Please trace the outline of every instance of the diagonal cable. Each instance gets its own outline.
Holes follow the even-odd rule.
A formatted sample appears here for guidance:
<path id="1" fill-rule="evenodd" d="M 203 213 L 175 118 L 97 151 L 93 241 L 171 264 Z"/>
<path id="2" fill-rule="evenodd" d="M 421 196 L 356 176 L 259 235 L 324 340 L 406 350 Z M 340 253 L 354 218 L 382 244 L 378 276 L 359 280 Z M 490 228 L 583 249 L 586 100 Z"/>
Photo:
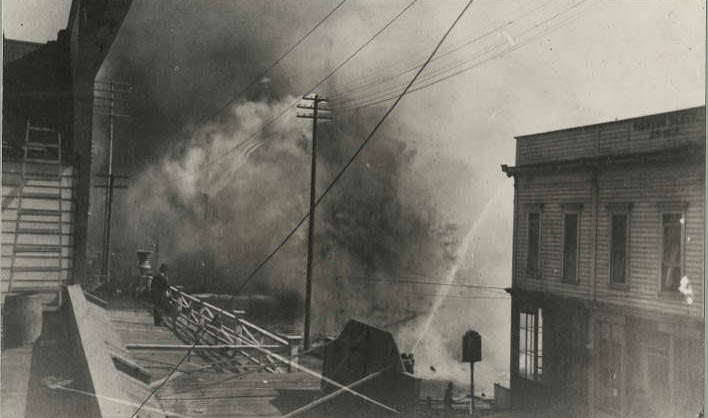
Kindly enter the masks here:
<path id="1" fill-rule="evenodd" d="M 161 184 L 170 184 L 187 178 L 207 168 L 214 163 L 222 160 L 237 150 L 240 146 L 254 138 L 276 122 L 299 103 L 300 97 L 294 101 L 281 112 L 263 124 L 255 131 L 245 139 L 218 157 L 206 162 L 196 169 L 183 175 L 161 182 Z M 360 46 L 351 54 L 334 68 L 331 72 L 309 89 L 302 96 L 307 96 L 323 84 L 371 43 L 381 34 L 385 31 L 409 9 L 418 1 L 412 0 L 390 20 L 365 42 Z"/>
<path id="2" fill-rule="evenodd" d="M 469 0 L 463 9 L 451 25 L 437 44 L 426 61 L 423 64 L 400 95 L 394 102 L 365 139 L 316 201 L 315 207 L 319 204 L 344 174 L 364 148 L 370 141 L 383 123 L 396 107 L 416 80 L 432 59 L 442 44 L 471 5 L 474 0 Z M 262 261 L 257 266 L 241 284 L 231 297 L 227 305 L 230 308 L 236 296 L 262 268 L 266 264 L 270 261 L 304 222 L 309 215 L 309 211 L 286 236 L 272 252 Z M 201 337 L 206 331 L 207 327 L 203 326 L 201 332 L 197 336 L 192 346 L 178 363 L 170 372 L 167 377 L 159 386 L 155 387 L 131 416 L 131 418 L 134 418 L 147 401 L 165 384 L 191 353 Z M 220 316 L 220 311 L 211 322 L 215 322 Z M 412 6 L 416 0 L 413 0 L 404 10 Z"/>
<path id="3" fill-rule="evenodd" d="M 209 114 L 199 120 L 197 126 L 211 120 L 227 108 L 235 101 L 256 84 L 298 46 L 318 28 L 348 0 L 342 0 L 314 26 L 278 58 L 260 73 L 246 86 L 239 91 L 227 102 L 218 108 L 216 111 Z"/>

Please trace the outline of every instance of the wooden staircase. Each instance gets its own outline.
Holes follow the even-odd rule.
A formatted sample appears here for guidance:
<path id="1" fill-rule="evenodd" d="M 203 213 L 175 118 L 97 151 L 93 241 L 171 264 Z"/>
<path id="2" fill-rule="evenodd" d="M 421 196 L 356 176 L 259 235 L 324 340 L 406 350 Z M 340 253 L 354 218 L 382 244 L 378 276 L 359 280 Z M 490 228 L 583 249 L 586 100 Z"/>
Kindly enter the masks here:
<path id="1" fill-rule="evenodd" d="M 56 129 L 34 126 L 27 120 L 21 157 L 3 161 L 2 246 L 2 274 L 0 282 L 2 293 L 31 292 L 46 294 L 47 309 L 61 306 L 62 286 L 66 284 L 71 266 L 72 202 L 73 168 L 63 160 L 62 135 Z"/>

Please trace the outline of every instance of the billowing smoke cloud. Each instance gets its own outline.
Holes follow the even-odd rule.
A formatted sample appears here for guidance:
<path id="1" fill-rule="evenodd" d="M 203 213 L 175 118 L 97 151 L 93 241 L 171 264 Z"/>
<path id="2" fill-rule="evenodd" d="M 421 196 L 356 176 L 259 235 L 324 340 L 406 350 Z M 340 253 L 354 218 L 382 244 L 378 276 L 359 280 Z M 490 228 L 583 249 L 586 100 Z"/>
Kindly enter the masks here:
<path id="1" fill-rule="evenodd" d="M 302 212 L 307 189 L 305 171 L 309 154 L 306 138 L 307 125 L 290 114 L 251 140 L 247 140 L 260 126 L 283 111 L 295 98 L 286 96 L 281 101 L 240 102 L 229 109 L 229 117 L 200 127 L 190 139 L 180 143 L 137 175 L 137 180 L 127 193 L 126 202 L 133 206 L 131 224 L 138 227 L 136 234 L 152 231 L 152 240 L 160 240 L 160 256 L 175 263 L 174 276 L 196 290 L 226 291 L 235 288 L 239 280 L 282 236 L 287 225 Z"/>
<path id="2" fill-rule="evenodd" d="M 376 2 L 377 17 L 358 4 L 337 23 L 337 28 L 305 48 L 309 54 L 283 63 L 286 69 L 272 73 L 210 121 L 203 122 L 266 65 L 322 13 L 322 3 L 304 3 L 286 12 L 267 2 L 239 2 L 243 17 L 234 24 L 232 2 L 182 3 L 136 0 L 101 76 L 129 81 L 134 84 L 132 121 L 120 129 L 116 157 L 119 172 L 131 175 L 129 190 L 117 192 L 114 223 L 114 271 L 128 278 L 135 274 L 135 250 L 159 244 L 159 262 L 170 263 L 172 279 L 195 291 L 232 292 L 308 210 L 311 121 L 298 119 L 292 111 L 249 140 L 262 124 L 276 116 L 343 57 L 342 40 L 365 38 L 380 21 L 398 8 Z M 495 159 L 480 158 L 473 164 L 445 149 L 430 151 L 456 128 L 446 127 L 438 133 L 423 128 L 426 114 L 401 106 L 402 119 L 393 115 L 317 210 L 314 271 L 314 331 L 335 336 L 347 319 L 356 318 L 394 332 L 402 350 L 410 351 L 439 294 L 439 284 L 455 262 L 461 265 L 452 282 L 500 284 L 509 278 L 510 194 L 499 196 L 485 223 L 470 239 L 470 251 L 458 256 L 459 247 L 494 189 L 503 181 Z M 478 388 L 489 391 L 492 382 L 502 380 L 508 360 L 508 301 L 484 298 L 498 293 L 456 287 L 441 303 L 415 355 L 425 376 L 467 383 L 466 365 L 459 363 L 461 337 L 467 329 L 481 326 L 488 361 L 479 368 Z M 374 108 L 359 112 L 335 114 L 336 122 L 319 126 L 318 191 L 323 191 L 382 113 Z M 243 292 L 294 295 L 301 299 L 304 286 L 306 227 L 301 228 Z M 457 118 L 464 134 L 472 136 L 467 121 Z M 483 176 L 499 179 L 492 187 Z M 475 252 L 474 263 L 461 260 Z M 95 128 L 103 133 L 105 127 L 101 121 Z M 269 23 L 280 30 L 263 30 Z M 292 325 L 299 332 L 299 317 Z"/>

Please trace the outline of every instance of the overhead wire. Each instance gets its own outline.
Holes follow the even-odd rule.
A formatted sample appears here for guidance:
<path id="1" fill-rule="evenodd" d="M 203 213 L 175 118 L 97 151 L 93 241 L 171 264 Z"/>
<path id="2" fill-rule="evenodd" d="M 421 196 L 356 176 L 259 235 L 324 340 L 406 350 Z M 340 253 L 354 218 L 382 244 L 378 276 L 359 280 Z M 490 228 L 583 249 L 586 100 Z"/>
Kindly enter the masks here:
<path id="1" fill-rule="evenodd" d="M 408 94 L 416 92 L 432 86 L 461 74 L 492 60 L 516 50 L 524 46 L 529 42 L 548 32 L 553 27 L 547 27 L 542 31 L 523 41 L 519 41 L 515 45 L 496 54 L 488 57 L 467 67 L 436 79 L 432 75 L 420 81 L 418 85 L 411 89 Z M 338 107 L 332 107 L 333 110 L 343 113 L 390 101 L 395 100 L 396 96 L 392 91 L 398 88 L 390 88 L 385 92 L 378 92 L 373 96 L 360 101 Z M 564 11 L 557 13 L 544 21 L 535 25 L 523 33 L 523 35 L 554 19 L 566 12 L 576 8 L 590 0 L 581 0 Z M 460 64 L 456 64 L 451 68 L 446 69 L 435 74 L 436 75 L 450 71 L 460 66 Z M 566 23 L 575 16 L 557 23 L 556 26 Z M 491 52 L 496 48 L 488 48 L 485 53 Z M 484 56 L 482 54 L 477 56 Z"/>
<path id="2" fill-rule="evenodd" d="M 399 97 L 389 108 L 375 125 L 371 131 L 325 189 L 316 200 L 314 206 L 316 208 L 342 177 L 343 175 L 374 136 L 383 123 L 396 107 L 405 94 L 407 90 L 415 81 L 425 69 L 445 40 L 460 20 L 474 0 L 469 0 L 463 9 L 439 41 L 424 63 L 421 66 Z M 310 214 L 309 211 L 295 226 L 275 248 L 267 255 L 245 279 L 231 298 L 232 300 L 236 295 L 278 252 L 299 228 L 308 218 Z M 227 305 L 231 306 L 231 300 Z"/>
<path id="3" fill-rule="evenodd" d="M 224 159 L 234 152 L 241 146 L 255 137 L 276 122 L 296 105 L 300 101 L 296 100 L 277 115 L 263 124 L 245 139 L 215 159 L 208 161 L 192 172 L 161 182 L 163 185 L 176 182 L 189 177 L 207 168 L 212 164 Z M 520 42 L 515 46 L 498 54 L 437 80 L 434 77 L 458 67 L 468 61 L 456 64 L 449 68 L 438 71 L 421 79 L 419 83 L 431 82 L 420 86 L 415 86 L 408 93 L 413 93 L 441 82 L 474 68 L 501 55 L 506 54 L 523 46 L 527 42 Z M 384 103 L 395 99 L 395 95 L 392 90 L 398 89 L 394 87 L 383 92 L 379 91 L 373 96 L 356 99 L 351 103 L 333 109 L 342 112 L 347 112 L 378 104 Z M 386 26 L 376 34 L 322 80 L 309 90 L 305 95 L 309 94 L 326 81 L 354 56 L 388 26 Z M 559 16 L 568 10 L 568 8 L 535 25 L 530 29 L 524 32 L 524 34 Z M 489 31 L 484 34 L 469 41 L 458 48 L 458 49 L 494 32 Z M 582 0 L 569 7 L 573 9 L 589 0 Z M 551 2 L 547 2 L 532 11 L 538 10 Z M 487 53 L 493 51 L 495 47 L 483 51 Z M 482 56 L 478 53 L 473 59 Z M 401 13 L 392 19 L 394 20 L 399 17 Z M 409 68 L 406 72 L 410 72 Z"/>
<path id="4" fill-rule="evenodd" d="M 267 74 L 304 41 L 308 37 L 324 23 L 327 19 L 339 9 L 347 0 L 341 0 L 329 13 L 322 18 L 306 33 L 302 36 L 282 54 L 272 63 L 262 71 L 247 85 L 240 90 L 230 99 L 215 111 L 200 119 L 197 123 L 198 126 L 216 117 L 256 84 L 260 82 L 265 75 Z"/>
<path id="5" fill-rule="evenodd" d="M 463 65 L 499 48 L 507 45 L 507 41 L 500 44 L 494 45 L 482 51 L 479 51 L 472 56 L 456 63 L 450 66 L 444 67 L 426 75 L 426 77 L 418 81 L 419 85 L 439 75 L 452 70 Z M 400 87 L 391 87 L 383 91 L 379 90 L 371 96 L 356 97 L 343 100 L 338 102 L 336 98 L 331 99 L 334 104 L 333 110 L 337 109 L 341 110 L 350 104 L 359 101 L 364 101 L 375 97 L 387 95 L 399 90 Z M 535 24 L 517 36 L 525 35 L 530 32 L 585 3 L 588 0 L 582 0 L 571 5 L 567 8 Z M 533 39 L 531 38 L 513 45 L 511 49 L 503 51 L 503 53 L 508 53 L 521 47 Z M 480 39 L 496 31 L 491 31 L 475 39 Z M 550 28 L 545 28 L 539 35 L 547 32 Z M 398 75 L 386 77 L 392 79 Z M 381 82 L 380 85 L 385 85 L 385 82 Z M 486 62 L 492 58 L 481 61 Z M 378 87 L 378 85 L 373 85 L 372 87 Z M 482 63 L 477 63 L 476 66 Z M 413 91 L 417 90 L 414 87 Z"/>
<path id="6" fill-rule="evenodd" d="M 227 304 L 228 308 L 232 305 L 235 298 L 250 281 L 288 241 L 292 237 L 309 215 L 309 212 L 285 237 L 266 258 L 261 261 L 239 286 L 233 294 Z M 413 0 L 390 20 L 378 31 L 323 79 L 314 86 L 306 95 L 323 83 L 328 79 L 389 27 L 402 15 L 415 4 L 418 0 Z M 159 390 L 164 386 L 189 356 L 198 342 L 207 330 L 206 323 L 200 332 L 197 332 L 193 344 L 175 366 L 166 376 L 163 381 L 150 392 L 131 416 L 131 418 L 134 418 L 141 409 L 154 395 Z M 375 127 L 351 160 L 345 166 L 339 174 L 315 204 L 316 206 L 320 201 L 337 181 L 378 129 L 386 118 L 396 106 L 398 102 L 397 100 L 386 113 Z M 470 5 L 473 0 L 469 0 L 463 11 L 443 37 L 434 50 L 429 59 L 432 58 L 439 47 Z M 423 70 L 429 61 L 427 60 L 412 80 L 411 84 Z M 211 325 L 220 318 L 221 311 L 210 322 Z"/>
<path id="7" fill-rule="evenodd" d="M 167 184 L 176 182 L 182 180 L 206 169 L 211 165 L 224 159 L 237 150 L 240 146 L 253 139 L 267 128 L 275 123 L 300 102 L 300 98 L 295 100 L 282 111 L 275 116 L 259 126 L 253 133 L 243 140 L 223 153 L 218 157 L 208 161 L 203 164 L 198 168 L 186 174 L 170 179 L 165 180 L 160 184 Z M 372 36 L 339 64 L 323 78 L 310 88 L 302 96 L 307 96 L 327 81 L 344 66 L 348 63 L 359 53 L 375 40 L 416 3 L 418 0 L 412 0 Z"/>
<path id="8" fill-rule="evenodd" d="M 440 47 L 451 31 L 471 4 L 473 0 L 470 0 L 458 17 L 453 23 L 430 55 L 407 85 L 384 115 L 374 127 L 371 132 L 366 138 L 316 201 L 315 207 L 319 204 L 338 181 L 368 143 L 379 128 L 401 100 L 411 88 L 422 72 L 428 65 Z M 228 304 L 229 307 L 233 299 L 257 273 L 261 270 L 264 265 L 268 263 L 294 234 L 309 216 L 308 212 L 275 248 L 256 267 L 242 283 L 232 297 Z M 191 352 L 191 348 L 170 373 L 160 386 L 156 387 L 141 405 L 144 405 L 160 387 L 166 383 L 177 368 L 181 365 Z M 312 90 L 321 84 L 335 72 L 340 66 L 315 87 Z M 198 336 L 195 340 L 193 347 L 197 343 L 200 337 Z M 133 415 L 137 414 L 141 407 L 139 407 Z M 408 7 L 413 6 L 414 0 Z M 202 331 L 202 335 L 206 328 L 205 326 Z M 349 61 L 348 58 L 342 65 Z"/>
<path id="9" fill-rule="evenodd" d="M 356 279 L 356 281 L 367 282 L 386 282 L 391 283 L 414 284 L 432 285 L 441 286 L 459 287 L 477 289 L 482 289 L 499 290 L 503 291 L 507 288 L 499 286 L 474 285 L 462 283 L 448 283 L 433 281 L 414 280 L 394 279 L 385 279 L 369 278 L 365 276 L 337 275 L 336 278 L 343 278 Z"/>
<path id="10" fill-rule="evenodd" d="M 417 69 L 424 57 L 408 60 L 403 64 L 399 63 L 394 66 L 404 66 L 403 71 L 389 72 L 382 77 L 380 74 L 386 70 L 391 69 L 394 65 L 374 69 L 366 76 L 342 89 L 338 89 L 334 94 L 328 94 L 328 98 L 331 102 L 335 102 L 342 97 L 350 95 L 353 91 L 368 90 L 384 82 L 400 77 Z M 444 52 L 436 56 L 433 62 L 436 62 L 476 43 L 494 34 L 499 34 L 499 31 L 518 22 L 520 19 L 525 18 L 532 14 L 544 8 L 555 0 L 549 0 L 530 11 L 505 22 L 467 40 L 459 46 L 449 48 Z"/>

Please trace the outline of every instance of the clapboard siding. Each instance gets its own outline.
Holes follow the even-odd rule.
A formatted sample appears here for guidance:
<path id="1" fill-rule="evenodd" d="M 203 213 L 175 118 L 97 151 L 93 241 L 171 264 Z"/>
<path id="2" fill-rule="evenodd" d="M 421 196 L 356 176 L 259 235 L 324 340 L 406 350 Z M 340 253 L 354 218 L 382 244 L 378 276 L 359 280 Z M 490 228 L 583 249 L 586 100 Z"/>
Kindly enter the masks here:
<path id="1" fill-rule="evenodd" d="M 703 301 L 703 233 L 704 181 L 699 164 L 665 164 L 659 165 L 608 169 L 598 173 L 598 195 L 596 285 L 596 300 L 634 308 L 680 315 L 701 316 Z M 519 210 L 517 247 L 514 253 L 517 262 L 514 286 L 565 296 L 592 299 L 592 216 L 591 173 L 568 173 L 519 177 L 517 203 Z M 684 274 L 690 279 L 694 294 L 694 305 L 689 305 L 679 296 L 662 293 L 660 285 L 661 253 L 661 216 L 663 206 L 674 203 L 679 206 L 686 205 L 685 224 Z M 624 289 L 609 284 L 609 222 L 612 204 L 631 204 L 630 219 L 629 273 L 628 287 Z M 581 211 L 579 283 L 564 283 L 561 276 L 562 262 L 563 206 L 568 203 L 583 204 Z M 526 262 L 528 243 L 527 214 L 541 206 L 541 277 L 533 278 L 526 275 Z"/>
<path id="2" fill-rule="evenodd" d="M 700 107 L 665 114 L 606 123 L 551 132 L 517 137 L 517 165 L 521 166 L 529 164 L 633 153 L 658 151 L 690 144 L 702 144 L 705 140 L 705 107 Z"/>
<path id="3" fill-rule="evenodd" d="M 519 178 L 517 201 L 519 217 L 518 226 L 517 250 L 513 253 L 516 258 L 516 272 L 517 284 L 527 289 L 545 291 L 575 297 L 588 297 L 591 288 L 592 250 L 590 239 L 592 232 L 592 223 L 591 178 L 589 173 L 564 173 L 552 175 L 523 177 Z M 577 282 L 570 283 L 562 281 L 562 246 L 564 205 L 582 205 L 580 212 L 580 226 L 579 273 Z M 543 204 L 541 212 L 541 274 L 539 278 L 529 277 L 526 271 L 527 267 L 528 233 L 527 216 L 530 211 L 536 211 L 540 204 Z"/>
<path id="4" fill-rule="evenodd" d="M 568 166 L 517 172 L 516 195 L 517 217 L 515 221 L 517 237 L 513 255 L 515 263 L 513 287 L 561 296 L 578 298 L 646 312 L 703 318 L 704 258 L 704 207 L 705 191 L 704 158 L 688 160 L 668 158 L 660 162 L 646 163 L 639 160 L 620 165 L 595 165 L 593 169 Z M 674 147 L 677 143 L 705 141 L 703 108 L 640 119 L 624 121 L 520 138 L 517 144 L 517 160 L 523 163 L 590 157 L 600 155 L 629 154 Z M 661 217 L 664 210 L 672 211 L 679 210 L 684 214 L 684 233 L 683 274 L 689 278 L 694 295 L 692 305 L 679 293 L 661 290 L 662 228 Z M 629 208 L 630 221 L 628 282 L 626 286 L 612 285 L 609 278 L 610 217 L 614 208 Z M 580 210 L 579 279 L 576 284 L 562 281 L 563 213 L 568 204 L 582 205 Z M 527 273 L 528 230 L 527 214 L 540 209 L 541 217 L 541 277 L 530 277 Z M 593 183 L 597 185 L 597 215 L 593 211 Z M 593 236 L 597 247 L 593 250 Z"/>

